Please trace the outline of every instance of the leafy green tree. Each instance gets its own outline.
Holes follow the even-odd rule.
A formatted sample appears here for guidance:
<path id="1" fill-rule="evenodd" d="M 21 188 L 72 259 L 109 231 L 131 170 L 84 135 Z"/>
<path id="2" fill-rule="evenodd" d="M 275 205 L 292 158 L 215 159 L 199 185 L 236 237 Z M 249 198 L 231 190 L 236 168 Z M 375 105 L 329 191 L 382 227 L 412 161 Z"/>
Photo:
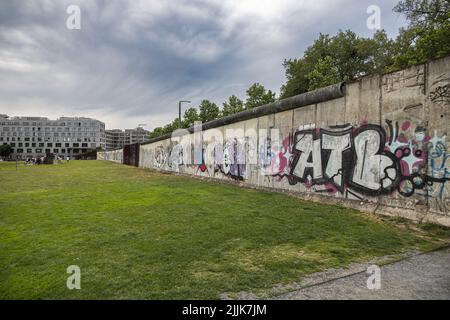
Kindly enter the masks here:
<path id="1" fill-rule="evenodd" d="M 384 31 L 377 31 L 372 38 L 359 37 L 353 32 L 348 30 L 346 31 L 340 31 L 334 36 L 320 34 L 318 39 L 306 50 L 302 58 L 296 59 L 285 60 L 283 64 L 285 70 L 287 81 L 281 88 L 281 98 L 285 98 L 324 86 L 330 85 L 342 81 L 350 81 L 362 76 L 373 73 L 386 71 L 393 64 L 392 55 L 394 50 L 393 41 L 389 39 Z"/>
<path id="2" fill-rule="evenodd" d="M 200 113 L 199 115 L 200 119 L 203 123 L 206 122 L 211 121 L 218 118 L 220 113 L 219 107 L 214 103 L 208 100 L 202 100 L 199 107 Z"/>
<path id="3" fill-rule="evenodd" d="M 182 120 L 181 122 L 179 118 L 178 118 L 176 118 L 172 121 L 171 126 L 171 131 L 182 128 Z"/>
<path id="4" fill-rule="evenodd" d="M 183 124 L 182 122 L 183 128 L 187 128 L 193 125 L 195 121 L 199 121 L 199 116 L 196 108 L 192 107 L 185 111 L 183 118 Z"/>
<path id="5" fill-rule="evenodd" d="M 270 103 L 275 101 L 275 93 L 270 90 L 266 91 L 265 87 L 259 83 L 255 83 L 246 91 L 247 95 L 247 99 L 245 103 L 245 107 L 246 109 L 250 109 Z"/>
<path id="6" fill-rule="evenodd" d="M 156 127 L 151 133 L 150 131 L 149 137 L 151 138 L 155 138 L 164 134 L 164 131 L 162 127 Z"/>
<path id="7" fill-rule="evenodd" d="M 307 77 L 308 71 L 308 67 L 306 62 L 302 59 L 285 59 L 283 63 L 283 67 L 285 68 L 285 76 L 287 80 L 285 84 L 283 84 L 280 90 L 280 97 L 281 99 L 289 97 L 306 92 L 309 86 L 309 82 Z"/>
<path id="8" fill-rule="evenodd" d="M 392 66 L 394 61 L 393 59 L 395 47 L 395 41 L 389 38 L 384 30 L 378 30 L 373 36 L 373 38 L 368 38 L 361 42 L 359 46 L 359 50 L 362 56 L 367 57 L 365 62 L 362 67 L 363 74 L 371 74 L 375 73 L 379 74 L 391 71 Z"/>
<path id="9" fill-rule="evenodd" d="M 308 90 L 314 90 L 340 81 L 340 76 L 338 71 L 335 65 L 333 58 L 329 56 L 324 57 L 326 58 L 321 59 L 316 63 L 315 67 L 307 76 L 308 82 L 308 86 L 309 84 Z"/>
<path id="10" fill-rule="evenodd" d="M 422 63 L 430 59 L 441 57 L 450 53 L 450 1 L 446 0 L 405 0 L 400 2 L 394 9 L 395 12 L 405 15 L 409 22 L 408 28 L 401 28 L 395 43 L 394 61 L 393 70 L 404 68 L 414 64 Z"/>
<path id="11" fill-rule="evenodd" d="M 233 114 L 240 112 L 244 110 L 244 102 L 236 96 L 234 95 L 233 95 L 229 97 L 227 101 L 223 103 L 222 115 L 225 116 Z"/>
<path id="12" fill-rule="evenodd" d="M 7 145 L 1 145 L 0 148 L 0 156 L 5 158 L 10 156 L 13 152 L 13 150 L 10 145 L 6 144 Z"/>
<path id="13" fill-rule="evenodd" d="M 168 123 L 170 124 L 166 124 L 163 128 L 163 133 L 165 134 L 170 133 L 174 130 L 172 124 L 173 123 Z"/>
<path id="14" fill-rule="evenodd" d="M 450 1 L 446 0 L 402 0 L 394 7 L 393 11 L 399 13 L 404 14 L 410 23 L 410 27 L 418 27 L 416 26 L 428 27 L 435 25 L 440 26 L 447 21 L 448 21 L 449 17 L 448 15 L 450 11 Z"/>

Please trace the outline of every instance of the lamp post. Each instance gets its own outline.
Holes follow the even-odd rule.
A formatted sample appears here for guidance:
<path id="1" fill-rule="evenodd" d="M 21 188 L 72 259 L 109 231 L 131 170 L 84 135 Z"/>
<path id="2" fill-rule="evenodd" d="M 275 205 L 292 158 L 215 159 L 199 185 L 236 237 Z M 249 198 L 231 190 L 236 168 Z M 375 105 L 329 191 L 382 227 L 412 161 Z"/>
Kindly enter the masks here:
<path id="1" fill-rule="evenodd" d="M 181 125 L 181 104 L 184 103 L 191 103 L 191 101 L 184 100 L 180 100 L 182 101 L 179 101 L 179 121 Z"/>

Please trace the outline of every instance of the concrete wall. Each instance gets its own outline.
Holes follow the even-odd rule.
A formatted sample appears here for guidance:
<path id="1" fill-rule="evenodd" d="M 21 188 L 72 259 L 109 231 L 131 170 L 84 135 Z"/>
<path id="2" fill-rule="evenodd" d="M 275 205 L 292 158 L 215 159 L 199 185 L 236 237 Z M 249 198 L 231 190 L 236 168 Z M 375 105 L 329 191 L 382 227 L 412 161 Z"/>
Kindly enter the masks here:
<path id="1" fill-rule="evenodd" d="M 108 151 L 102 152 L 98 152 L 97 155 L 97 160 L 104 160 L 111 161 L 122 164 L 123 162 L 123 149 L 119 149 L 117 150 Z"/>
<path id="2" fill-rule="evenodd" d="M 337 203 L 365 211 L 405 217 L 418 221 L 431 222 L 450 225 L 450 157 L 448 149 L 450 90 L 450 56 L 401 71 L 381 76 L 365 77 L 358 81 L 346 84 L 345 93 L 342 97 L 250 119 L 206 130 L 200 134 L 189 133 L 178 139 L 166 139 L 141 145 L 139 167 L 224 180 L 234 180 L 243 185 L 292 192 L 303 198 L 315 201 Z M 195 141 L 200 142 L 201 148 L 194 149 Z"/>

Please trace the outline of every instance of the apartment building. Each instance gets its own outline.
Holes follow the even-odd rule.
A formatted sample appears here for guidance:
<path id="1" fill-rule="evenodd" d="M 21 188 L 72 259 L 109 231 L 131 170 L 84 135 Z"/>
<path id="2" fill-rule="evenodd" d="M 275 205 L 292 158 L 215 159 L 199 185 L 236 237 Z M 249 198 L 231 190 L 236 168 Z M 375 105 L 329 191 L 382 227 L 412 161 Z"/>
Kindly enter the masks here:
<path id="1" fill-rule="evenodd" d="M 12 158 L 22 159 L 45 156 L 47 154 L 51 154 L 64 157 L 78 155 L 90 150 L 100 148 L 105 149 L 106 145 L 105 128 L 105 124 L 99 120 L 82 117 L 62 117 L 55 120 L 51 120 L 45 117 L 10 117 L 4 114 L 0 114 L 0 144 L 9 144 L 13 151 Z"/>
<path id="2" fill-rule="evenodd" d="M 140 127 L 134 129 L 128 129 L 124 130 L 116 129 L 110 130 L 106 130 L 106 150 L 112 150 L 122 148 L 126 145 L 145 142 L 149 140 L 149 136 L 150 132 Z"/>

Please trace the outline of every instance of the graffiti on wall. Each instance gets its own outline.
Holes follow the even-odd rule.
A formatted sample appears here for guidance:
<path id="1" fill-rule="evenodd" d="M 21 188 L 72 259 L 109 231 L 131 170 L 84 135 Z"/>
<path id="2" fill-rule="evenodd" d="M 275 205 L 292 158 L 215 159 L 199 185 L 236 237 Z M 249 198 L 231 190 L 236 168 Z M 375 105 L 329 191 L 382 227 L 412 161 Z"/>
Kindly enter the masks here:
<path id="1" fill-rule="evenodd" d="M 448 204 L 449 198 L 445 191 L 445 184 L 450 178 L 449 168 L 450 162 L 446 147 L 445 136 L 439 137 L 435 132 L 433 137 L 428 136 L 424 127 L 417 125 L 414 130 L 410 121 L 394 122 L 387 120 L 385 127 L 366 123 L 356 127 L 348 125 L 331 127 L 326 129 L 320 128 L 303 128 L 285 138 L 278 153 L 268 152 L 266 157 L 270 160 L 269 166 L 271 170 L 276 170 L 271 175 L 280 179 L 286 178 L 292 186 L 301 182 L 308 188 L 318 185 L 326 186 L 319 192 L 360 194 L 371 196 L 387 194 L 397 191 L 404 197 L 410 197 L 417 192 L 428 198 L 437 196 L 444 207 Z M 270 146 L 263 149 L 270 150 Z"/>
<path id="2" fill-rule="evenodd" d="M 158 146 L 155 151 L 154 156 L 154 167 L 159 168 L 163 168 L 166 163 L 167 159 L 167 155 L 164 147 L 162 146 Z"/>
<path id="3" fill-rule="evenodd" d="M 117 150 L 115 150 L 107 152 L 98 152 L 97 155 L 98 159 L 101 160 L 105 160 L 114 162 L 118 163 L 122 163 L 123 161 L 123 150 L 121 149 Z"/>
<path id="4" fill-rule="evenodd" d="M 222 148 L 218 145 L 215 146 L 214 151 L 215 173 L 219 172 L 235 180 L 244 180 L 245 172 L 245 155 L 244 144 L 236 139 L 227 140 Z"/>
<path id="5" fill-rule="evenodd" d="M 429 95 L 432 102 L 441 103 L 450 103 L 450 84 L 446 84 L 446 85 L 439 86 L 433 91 L 431 91 Z"/>
<path id="6" fill-rule="evenodd" d="M 291 154 L 288 163 L 285 154 L 279 154 L 281 168 L 284 173 L 276 173 L 275 176 L 288 178 L 290 184 L 303 183 L 308 186 L 319 185 L 328 185 L 331 191 L 339 191 L 343 193 L 345 189 L 349 187 L 364 194 L 375 195 L 389 193 L 397 186 L 400 179 L 399 164 L 393 154 L 385 150 L 386 135 L 383 129 L 376 125 L 367 124 L 356 128 L 349 126 L 341 126 L 328 129 L 312 129 L 300 130 L 295 133 L 291 147 L 283 146 L 282 152 Z M 290 168 L 286 174 L 286 167 Z"/>

